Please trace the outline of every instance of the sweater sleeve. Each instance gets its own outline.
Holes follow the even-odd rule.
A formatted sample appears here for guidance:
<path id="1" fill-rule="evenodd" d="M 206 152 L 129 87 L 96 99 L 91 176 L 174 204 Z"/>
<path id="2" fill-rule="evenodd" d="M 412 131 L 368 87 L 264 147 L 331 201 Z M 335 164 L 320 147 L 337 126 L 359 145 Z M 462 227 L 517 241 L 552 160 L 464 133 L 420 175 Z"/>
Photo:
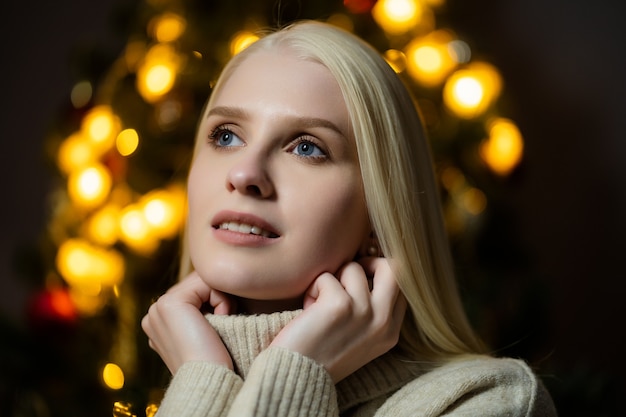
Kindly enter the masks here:
<path id="1" fill-rule="evenodd" d="M 243 383 L 242 379 L 232 371 L 223 366 L 206 362 L 189 362 L 182 365 L 173 377 L 158 410 L 156 417 L 212 417 L 225 416 Z"/>
<path id="2" fill-rule="evenodd" d="M 375 416 L 457 416 L 493 416 L 556 417 L 556 411 L 549 395 L 541 382 L 523 361 L 510 359 L 476 358 L 476 359 L 453 362 L 425 374 L 405 386 L 389 398 L 376 412 Z"/>
<path id="3" fill-rule="evenodd" d="M 247 416 L 253 415 L 259 417 L 303 417 L 338 416 L 337 396 L 334 384 L 328 372 L 319 364 L 313 360 L 298 353 L 280 348 L 270 347 L 262 352 L 254 361 L 243 385 L 234 400 L 228 416 L 232 417 Z"/>

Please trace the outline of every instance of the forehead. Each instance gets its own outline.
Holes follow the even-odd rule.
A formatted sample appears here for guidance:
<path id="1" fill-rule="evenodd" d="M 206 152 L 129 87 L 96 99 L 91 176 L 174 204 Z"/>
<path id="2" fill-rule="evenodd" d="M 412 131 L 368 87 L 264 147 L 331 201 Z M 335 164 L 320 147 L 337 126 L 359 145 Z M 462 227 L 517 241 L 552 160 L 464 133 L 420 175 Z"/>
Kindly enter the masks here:
<path id="1" fill-rule="evenodd" d="M 243 58 L 224 81 L 214 97 L 212 106 L 222 105 L 243 107 L 251 109 L 270 110 L 307 116 L 328 118 L 349 128 L 348 112 L 339 85 L 329 70 L 321 64 L 313 61 L 298 58 L 289 52 L 281 51 L 260 51 Z"/>

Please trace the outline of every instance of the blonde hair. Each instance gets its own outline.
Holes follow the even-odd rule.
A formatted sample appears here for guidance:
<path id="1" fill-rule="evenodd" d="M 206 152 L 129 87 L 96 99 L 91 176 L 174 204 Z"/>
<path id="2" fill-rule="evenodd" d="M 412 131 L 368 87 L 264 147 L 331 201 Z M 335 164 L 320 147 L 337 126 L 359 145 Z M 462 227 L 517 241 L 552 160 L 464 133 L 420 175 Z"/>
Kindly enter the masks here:
<path id="1" fill-rule="evenodd" d="M 401 332 L 398 347 L 412 359 L 443 361 L 462 354 L 483 352 L 483 347 L 467 320 L 456 286 L 447 237 L 442 218 L 440 199 L 434 175 L 428 143 L 414 102 L 403 83 L 377 51 L 356 36 L 330 25 L 318 22 L 307 21 L 297 23 L 264 37 L 233 58 L 225 68 L 213 92 L 213 97 L 236 67 L 252 54 L 261 50 L 284 50 L 302 59 L 314 61 L 323 65 L 332 73 L 339 85 L 349 112 L 356 142 L 369 216 L 384 255 L 391 259 L 396 271 L 398 283 L 409 304 Z M 181 266 L 181 274 L 186 274 L 191 268 L 188 253 L 184 249 Z"/>

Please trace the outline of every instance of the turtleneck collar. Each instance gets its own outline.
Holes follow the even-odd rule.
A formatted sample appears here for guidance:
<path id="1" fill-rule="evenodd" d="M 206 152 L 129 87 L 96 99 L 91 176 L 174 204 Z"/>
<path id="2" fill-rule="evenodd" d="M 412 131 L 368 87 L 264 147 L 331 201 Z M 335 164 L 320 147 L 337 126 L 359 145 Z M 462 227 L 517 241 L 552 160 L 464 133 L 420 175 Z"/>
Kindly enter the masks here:
<path id="1" fill-rule="evenodd" d="M 254 360 L 261 352 L 267 348 L 279 332 L 294 318 L 303 310 L 295 310 L 268 314 L 250 315 L 234 315 L 224 316 L 208 314 L 207 319 L 219 334 L 230 354 L 234 364 L 235 372 L 245 379 Z M 337 396 L 340 410 L 342 411 L 361 403 L 384 395 L 388 395 L 395 391 L 422 372 L 417 364 L 402 360 L 393 353 L 389 352 L 364 366 L 337 384 Z"/>

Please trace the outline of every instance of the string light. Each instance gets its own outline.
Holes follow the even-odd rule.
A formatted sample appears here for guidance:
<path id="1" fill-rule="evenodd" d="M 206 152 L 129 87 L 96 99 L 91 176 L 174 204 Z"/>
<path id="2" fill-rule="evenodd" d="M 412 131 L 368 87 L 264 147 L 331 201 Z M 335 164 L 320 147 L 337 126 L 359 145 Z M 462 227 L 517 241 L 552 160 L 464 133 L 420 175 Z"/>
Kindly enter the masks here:
<path id="1" fill-rule="evenodd" d="M 443 92 L 443 97 L 445 105 L 456 115 L 461 118 L 471 119 L 481 115 L 493 102 L 500 95 L 501 85 L 501 79 L 499 74 L 494 67 L 486 63 L 479 62 L 469 64 L 466 68 L 457 71 L 450 76 L 445 84 Z"/>
<path id="2" fill-rule="evenodd" d="M 494 172 L 500 175 L 507 175 L 518 165 L 522 157 L 524 145 L 521 133 L 517 127 L 511 120 L 504 118 L 497 118 L 489 123 L 489 137 L 481 144 L 480 151 L 481 157 Z"/>
<path id="3" fill-rule="evenodd" d="M 415 0 L 378 0 L 372 9 L 372 15 L 374 19 L 383 30 L 388 33 L 394 35 L 400 35 L 417 26 L 422 18 L 422 4 Z"/>
<path id="4" fill-rule="evenodd" d="M 123 156 L 128 156 L 135 152 L 138 146 L 139 142 L 139 137 L 137 131 L 133 129 L 125 129 L 118 134 L 116 140 L 116 147 L 119 153 Z"/>
<path id="5" fill-rule="evenodd" d="M 89 293 L 94 294 L 98 294 L 102 287 L 111 287 L 118 284 L 122 281 L 124 274 L 124 261 L 122 256 L 116 250 L 109 250 L 97 247 L 82 239 L 68 239 L 60 245 L 56 258 L 56 262 L 57 268 L 67 283 L 71 286 L 83 289 Z"/>
<path id="6" fill-rule="evenodd" d="M 68 180 L 68 193 L 73 202 L 79 206 L 87 208 L 97 207 L 105 201 L 110 191 L 112 182 L 111 176 L 108 170 L 102 164 L 95 163 L 71 174 Z"/>
<path id="7" fill-rule="evenodd" d="M 119 215 L 120 209 L 115 204 L 107 204 L 92 215 L 86 223 L 86 234 L 91 241 L 103 246 L 111 246 L 117 241 L 119 234 Z"/>
<path id="8" fill-rule="evenodd" d="M 102 378 L 105 385 L 111 389 L 116 390 L 121 389 L 124 385 L 125 380 L 123 370 L 116 364 L 112 363 L 108 363 L 103 367 L 102 374 Z"/>
<path id="9" fill-rule="evenodd" d="M 407 59 L 405 54 L 401 51 L 394 49 L 389 49 L 384 53 L 384 57 L 388 64 L 393 68 L 396 73 L 401 73 L 406 69 L 407 63 Z"/>
<path id="10" fill-rule="evenodd" d="M 162 190 L 157 190 L 145 195 L 143 199 L 143 211 L 146 221 L 150 228 L 152 233 L 160 238 L 168 238 L 172 237 L 178 233 L 183 222 L 184 210 L 184 196 L 174 191 Z"/>
<path id="11" fill-rule="evenodd" d="M 139 253 L 146 254 L 152 253 L 158 246 L 158 239 L 151 233 L 151 229 L 143 210 L 138 204 L 133 204 L 126 207 L 122 212 L 120 216 L 120 239 L 133 250 Z"/>
<path id="12" fill-rule="evenodd" d="M 155 18 L 150 24 L 153 28 L 153 35 L 157 40 L 159 42 L 172 42 L 178 39 L 184 32 L 186 28 L 186 20 L 179 15 L 172 13 L 166 13 Z"/>
<path id="13" fill-rule="evenodd" d="M 454 69 L 457 64 L 450 53 L 449 45 L 454 39 L 452 34 L 447 31 L 440 30 L 415 39 L 408 44 L 406 48 L 407 58 L 407 68 L 409 73 L 416 81 L 425 86 L 429 87 L 433 87 L 441 84 L 447 75 Z"/>
<path id="14" fill-rule="evenodd" d="M 242 31 L 235 33 L 230 42 L 230 51 L 232 56 L 236 55 L 258 40 L 260 38 L 253 33 L 248 31 Z"/>
<path id="15" fill-rule="evenodd" d="M 57 159 L 59 167 L 64 173 L 68 174 L 86 166 L 94 162 L 97 158 L 92 146 L 86 137 L 80 132 L 76 132 L 63 141 L 60 146 L 57 155 Z"/>
<path id="16" fill-rule="evenodd" d="M 145 57 L 137 72 L 137 78 L 136 85 L 138 91 L 147 102 L 152 103 L 157 101 L 171 90 L 175 83 L 177 74 L 181 67 L 181 60 L 173 47 L 168 44 L 157 44 L 150 48 Z"/>
<path id="17" fill-rule="evenodd" d="M 118 118 L 113 113 L 111 107 L 104 105 L 100 105 L 90 110 L 83 119 L 81 129 L 86 138 L 90 141 L 93 146 L 94 151 L 98 154 L 102 154 L 109 150 L 113 147 L 116 136 L 119 130 L 120 123 Z"/>

